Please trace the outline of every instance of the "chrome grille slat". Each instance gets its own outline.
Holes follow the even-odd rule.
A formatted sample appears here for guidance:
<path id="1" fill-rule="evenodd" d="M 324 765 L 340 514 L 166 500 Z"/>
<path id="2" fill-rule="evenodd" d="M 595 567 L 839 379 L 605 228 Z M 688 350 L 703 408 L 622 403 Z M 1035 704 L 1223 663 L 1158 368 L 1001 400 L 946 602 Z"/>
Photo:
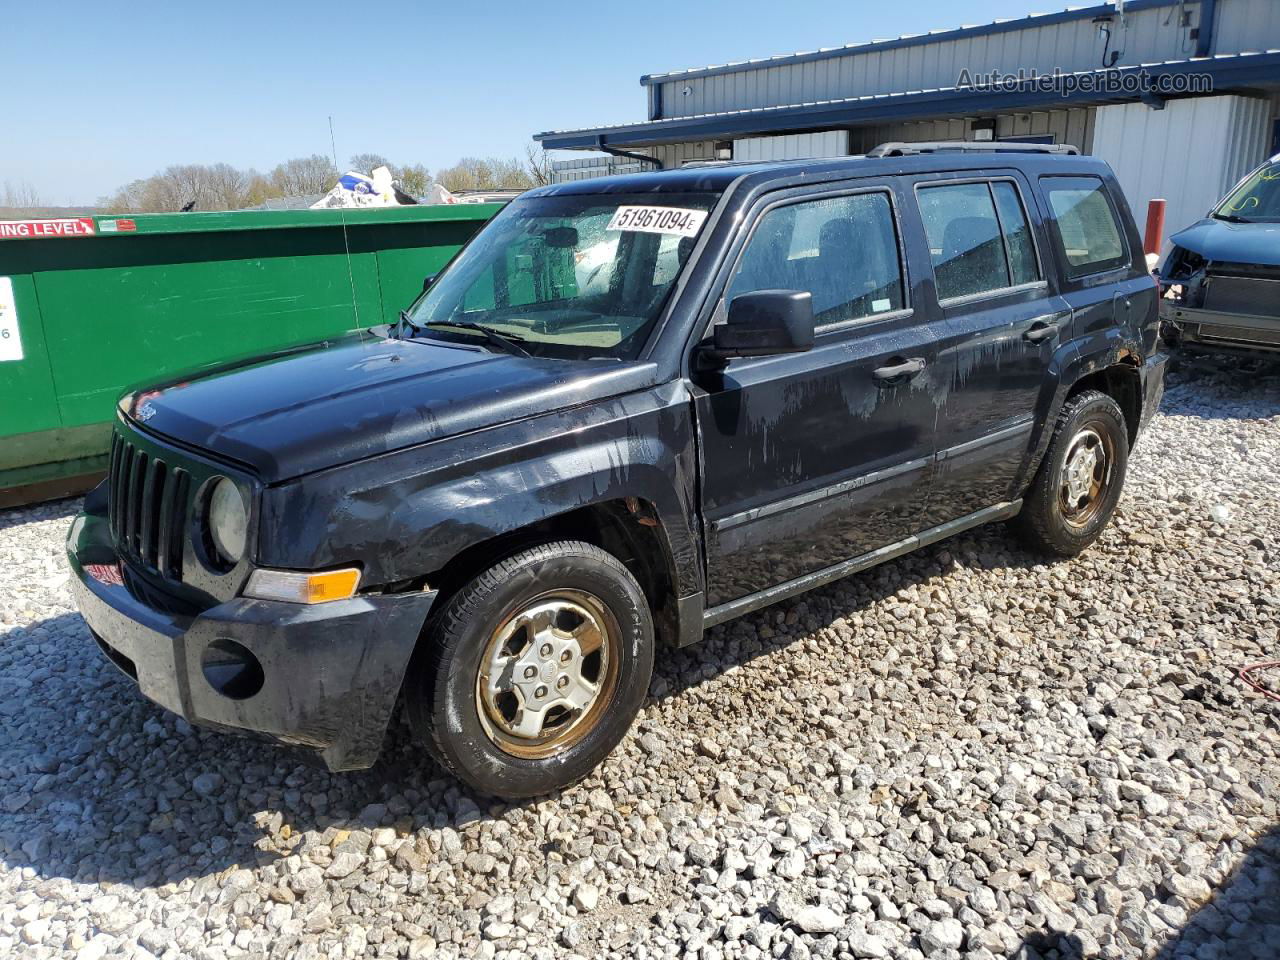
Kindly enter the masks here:
<path id="1" fill-rule="evenodd" d="M 181 579 L 183 550 L 183 536 L 185 528 L 186 508 L 190 493 L 190 476 L 186 470 L 175 468 L 171 475 L 171 481 L 167 488 L 172 491 L 172 497 L 164 513 L 165 522 L 160 542 L 162 554 L 165 558 L 165 575 L 172 579 Z"/>
<path id="2" fill-rule="evenodd" d="M 111 525 L 114 530 L 118 522 L 119 509 L 118 504 L 119 479 L 122 448 L 119 436 L 113 433 L 111 445 L 108 478 L 108 514 Z"/>
<path id="3" fill-rule="evenodd" d="M 154 548 L 156 488 L 162 481 L 160 475 L 164 463 L 157 458 L 148 458 L 143 473 L 142 490 L 140 500 L 141 506 L 138 527 L 138 554 L 144 562 L 154 566 L 156 557 Z"/>
<path id="4" fill-rule="evenodd" d="M 176 485 L 176 477 L 171 477 L 163 485 L 158 509 L 156 566 L 162 576 L 169 578 L 173 577 L 171 558 L 170 542 L 173 528 L 172 516 Z"/>
<path id="5" fill-rule="evenodd" d="M 140 518 L 142 507 L 142 490 L 147 458 L 143 451 L 135 448 L 131 461 L 131 465 L 126 495 L 128 503 L 126 514 L 126 541 L 130 552 L 138 554 Z"/>
<path id="6" fill-rule="evenodd" d="M 192 481 L 188 471 L 171 465 L 159 457 L 152 456 L 120 434 L 113 436 L 109 473 L 108 510 L 110 526 L 116 546 L 124 557 L 171 580 L 181 580 L 185 524 Z"/>

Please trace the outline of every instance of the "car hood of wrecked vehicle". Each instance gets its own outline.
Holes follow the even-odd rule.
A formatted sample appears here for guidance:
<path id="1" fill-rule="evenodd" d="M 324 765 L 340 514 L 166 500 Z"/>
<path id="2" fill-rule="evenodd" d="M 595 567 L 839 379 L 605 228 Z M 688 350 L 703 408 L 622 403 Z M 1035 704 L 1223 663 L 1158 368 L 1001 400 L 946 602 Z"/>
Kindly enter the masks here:
<path id="1" fill-rule="evenodd" d="M 1280 266 L 1280 223 L 1272 222 L 1237 223 L 1211 217 L 1202 220 L 1171 237 L 1171 242 L 1178 247 L 1194 252 L 1208 261 Z"/>
<path id="2" fill-rule="evenodd" d="M 478 347 L 427 340 L 385 339 L 367 336 L 329 342 L 228 366 L 125 397 L 123 411 L 148 432 L 240 462 L 270 483 L 434 440 L 616 396 L 648 385 L 654 364 L 611 360 L 566 360 L 497 354 Z"/>

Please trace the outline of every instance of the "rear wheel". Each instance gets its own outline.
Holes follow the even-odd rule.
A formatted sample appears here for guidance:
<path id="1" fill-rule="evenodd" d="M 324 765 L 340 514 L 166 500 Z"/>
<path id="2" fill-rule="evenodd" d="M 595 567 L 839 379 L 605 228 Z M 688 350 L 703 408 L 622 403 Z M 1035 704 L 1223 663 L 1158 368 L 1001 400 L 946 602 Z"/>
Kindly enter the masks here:
<path id="1" fill-rule="evenodd" d="M 407 696 L 411 721 L 432 754 L 449 771 L 480 791 L 510 798 L 534 796 L 565 786 L 588 774 L 622 740 L 648 689 L 654 654 L 653 626 L 644 592 L 619 560 L 597 547 L 581 542 L 556 542 L 523 550 L 476 577 L 449 599 L 416 656 Z"/>
<path id="2" fill-rule="evenodd" d="M 1120 497 L 1127 468 L 1128 436 L 1123 414 L 1114 399 L 1098 391 L 1087 390 L 1070 399 L 1062 411 L 1042 464 L 1026 496 L 1018 519 L 1021 535 L 1031 548 L 1063 556 L 1076 556 L 1094 542 L 1105 528 Z"/>

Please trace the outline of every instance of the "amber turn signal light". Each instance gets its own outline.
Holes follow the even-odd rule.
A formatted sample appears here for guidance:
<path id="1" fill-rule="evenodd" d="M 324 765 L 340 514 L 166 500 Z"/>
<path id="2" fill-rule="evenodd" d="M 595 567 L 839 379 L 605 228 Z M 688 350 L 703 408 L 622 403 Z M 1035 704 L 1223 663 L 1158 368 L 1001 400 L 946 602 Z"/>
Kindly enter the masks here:
<path id="1" fill-rule="evenodd" d="M 253 571 L 244 592 L 246 596 L 259 599 L 308 604 L 315 604 L 350 598 L 357 590 L 361 572 L 355 568 L 309 573 L 263 569 Z"/>

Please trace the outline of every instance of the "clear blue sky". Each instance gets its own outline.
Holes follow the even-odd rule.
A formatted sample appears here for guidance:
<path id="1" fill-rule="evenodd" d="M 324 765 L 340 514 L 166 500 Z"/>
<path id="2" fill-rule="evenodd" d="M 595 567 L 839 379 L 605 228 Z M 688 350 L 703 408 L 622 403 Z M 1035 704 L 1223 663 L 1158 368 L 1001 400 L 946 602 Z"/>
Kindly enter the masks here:
<path id="1" fill-rule="evenodd" d="M 328 115 L 334 115 L 340 164 L 356 152 L 371 151 L 435 170 L 468 155 L 520 156 L 535 131 L 644 120 L 645 96 L 637 81 L 641 74 L 811 49 L 1060 9 L 1067 0 L 916 0 L 912 2 L 801 0 L 690 0 L 663 3 L 539 2 L 449 3 L 437 12 L 428 3 L 357 3 L 224 0 L 220 3 L 78 0 L 0 0 L 0 30 L 6 76 L 0 110 L 0 184 L 28 182 L 46 204 L 88 203 L 126 182 L 177 162 L 222 162 L 267 169 L 287 157 L 329 151 Z"/>

